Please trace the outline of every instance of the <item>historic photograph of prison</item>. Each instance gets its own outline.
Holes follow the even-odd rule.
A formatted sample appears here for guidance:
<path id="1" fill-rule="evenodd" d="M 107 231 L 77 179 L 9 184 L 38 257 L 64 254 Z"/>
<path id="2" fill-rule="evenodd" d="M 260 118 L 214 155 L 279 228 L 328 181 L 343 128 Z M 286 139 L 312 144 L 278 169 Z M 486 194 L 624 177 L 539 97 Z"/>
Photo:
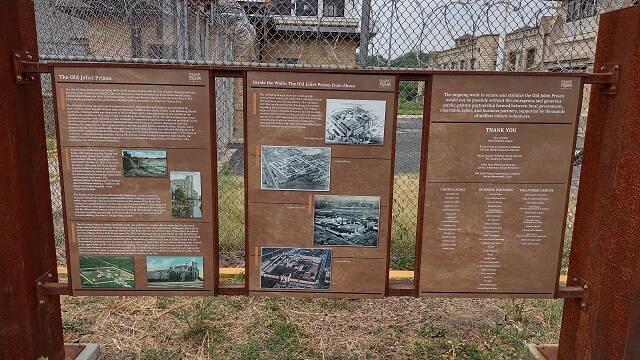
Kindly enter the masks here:
<path id="1" fill-rule="evenodd" d="M 193 172 L 171 171 L 170 174 L 171 200 L 172 217 L 176 218 L 202 218 L 201 180 L 200 172 Z"/>
<path id="2" fill-rule="evenodd" d="M 147 283 L 149 288 L 204 288 L 202 269 L 203 269 L 203 257 L 165 256 L 147 256 L 146 260 L 147 264 Z"/>
<path id="3" fill-rule="evenodd" d="M 322 147 L 265 146 L 261 147 L 261 189 L 266 190 L 290 190 L 313 191 L 329 191 L 330 181 L 331 149 Z"/>
<path id="4" fill-rule="evenodd" d="M 126 177 L 167 177 L 167 162 L 166 151 L 162 150 L 122 150 L 123 168 L 123 175 Z"/>
<path id="5" fill-rule="evenodd" d="M 374 247 L 378 246 L 380 209 L 380 197 L 374 196 L 349 196 L 327 195 L 315 195 L 314 200 L 314 222 L 313 245 L 348 246 L 363 246 Z"/>
<path id="6" fill-rule="evenodd" d="M 326 99 L 326 128 L 325 139 L 327 144 L 345 144 L 368 145 L 383 145 L 386 107 L 386 101 L 378 100 L 359 100 L 337 99 Z"/>
<path id="7" fill-rule="evenodd" d="M 129 256 L 79 256 L 79 262 L 81 281 L 82 288 L 133 288 L 135 282 L 133 257 Z"/>
<path id="8" fill-rule="evenodd" d="M 298 289 L 329 290 L 331 281 L 331 265 L 332 253 L 331 249 L 291 248 L 261 247 L 261 288 L 280 289 Z"/>

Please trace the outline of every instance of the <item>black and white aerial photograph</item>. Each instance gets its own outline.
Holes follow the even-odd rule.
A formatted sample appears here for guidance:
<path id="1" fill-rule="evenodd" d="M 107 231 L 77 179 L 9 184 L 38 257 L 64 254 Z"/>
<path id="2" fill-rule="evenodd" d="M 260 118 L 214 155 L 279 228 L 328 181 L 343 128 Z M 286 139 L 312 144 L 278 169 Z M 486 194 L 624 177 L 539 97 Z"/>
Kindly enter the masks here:
<path id="1" fill-rule="evenodd" d="M 313 219 L 314 223 L 313 244 L 324 246 L 361 246 L 374 247 L 378 246 L 380 209 L 380 197 L 374 196 L 349 196 L 327 195 L 315 195 L 314 200 L 314 214 Z"/>
<path id="2" fill-rule="evenodd" d="M 167 162 L 166 151 L 162 150 L 122 150 L 123 168 L 123 175 L 126 177 L 167 177 Z"/>
<path id="3" fill-rule="evenodd" d="M 386 101 L 380 100 L 360 100 L 338 99 L 326 99 L 326 124 L 325 143 L 330 144 L 378 145 L 383 145 L 386 108 Z"/>
<path id="4" fill-rule="evenodd" d="M 261 247 L 261 288 L 278 289 L 300 289 L 329 290 L 331 282 L 331 271 L 332 249 L 292 248 L 268 247 Z"/>
<path id="5" fill-rule="evenodd" d="M 323 147 L 266 146 L 262 146 L 261 151 L 261 189 L 266 190 L 289 190 L 312 191 L 329 191 L 330 183 L 331 149 Z"/>

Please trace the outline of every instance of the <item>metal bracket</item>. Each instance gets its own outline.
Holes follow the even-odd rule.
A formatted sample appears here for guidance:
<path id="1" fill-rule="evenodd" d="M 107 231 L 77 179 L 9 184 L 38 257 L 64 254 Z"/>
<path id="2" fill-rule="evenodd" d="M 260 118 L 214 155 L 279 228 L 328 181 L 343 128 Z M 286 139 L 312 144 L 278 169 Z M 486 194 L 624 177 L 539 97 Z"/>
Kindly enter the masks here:
<path id="1" fill-rule="evenodd" d="M 52 280 L 53 278 L 53 268 L 41 276 L 36 280 L 36 291 L 38 306 L 39 307 L 46 304 L 49 300 L 50 297 L 44 294 L 43 289 L 44 284 Z"/>
<path id="2" fill-rule="evenodd" d="M 608 63 L 602 65 L 599 69 L 599 73 L 590 74 L 586 77 L 585 82 L 587 84 L 599 84 L 598 89 L 598 93 L 604 95 L 616 95 L 619 81 L 619 74 L 621 63 Z"/>
<path id="3" fill-rule="evenodd" d="M 570 277 L 570 281 L 568 281 L 568 285 L 582 289 L 583 293 L 580 298 L 574 298 L 575 301 L 580 301 L 580 306 L 583 311 L 587 311 L 590 304 L 590 298 L 589 293 L 590 295 L 591 286 L 588 282 L 579 276 L 575 275 L 572 277 Z"/>
<path id="4" fill-rule="evenodd" d="M 30 53 L 29 51 L 12 51 L 13 64 L 16 83 L 24 85 L 32 84 L 35 80 L 35 76 L 32 74 L 43 73 L 49 73 L 50 69 L 47 65 L 38 61 L 37 54 Z"/>
<path id="5" fill-rule="evenodd" d="M 64 283 L 52 282 L 54 273 L 52 268 L 36 280 L 36 292 L 38 304 L 39 307 L 47 303 L 52 295 L 71 295 L 72 293 L 70 284 Z"/>

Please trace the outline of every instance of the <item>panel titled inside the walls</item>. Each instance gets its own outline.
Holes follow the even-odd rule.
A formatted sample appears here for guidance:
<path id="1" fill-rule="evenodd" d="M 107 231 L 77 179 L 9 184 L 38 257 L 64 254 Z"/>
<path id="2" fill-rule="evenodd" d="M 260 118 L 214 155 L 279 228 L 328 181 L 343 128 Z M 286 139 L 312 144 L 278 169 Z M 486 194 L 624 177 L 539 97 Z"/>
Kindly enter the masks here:
<path id="1" fill-rule="evenodd" d="M 246 140 L 248 183 L 248 278 L 250 295 L 353 297 L 382 297 L 385 293 L 388 260 L 392 165 L 396 80 L 394 76 L 374 75 L 273 72 L 247 72 L 247 135 Z"/>
<path id="2" fill-rule="evenodd" d="M 580 103 L 581 79 L 576 77 L 543 76 L 479 75 L 435 75 L 429 87 L 431 95 L 428 129 L 428 151 L 425 170 L 425 195 L 421 202 L 422 211 L 422 242 L 419 292 L 421 296 L 459 296 L 554 297 L 563 237 L 577 119 Z"/>
<path id="3" fill-rule="evenodd" d="M 213 236 L 213 184 L 215 175 L 212 171 L 212 141 L 209 72 L 200 70 L 150 69 L 111 67 L 55 67 L 54 78 L 60 146 L 64 206 L 67 228 L 73 294 L 79 295 L 186 294 L 213 294 L 215 262 Z"/>

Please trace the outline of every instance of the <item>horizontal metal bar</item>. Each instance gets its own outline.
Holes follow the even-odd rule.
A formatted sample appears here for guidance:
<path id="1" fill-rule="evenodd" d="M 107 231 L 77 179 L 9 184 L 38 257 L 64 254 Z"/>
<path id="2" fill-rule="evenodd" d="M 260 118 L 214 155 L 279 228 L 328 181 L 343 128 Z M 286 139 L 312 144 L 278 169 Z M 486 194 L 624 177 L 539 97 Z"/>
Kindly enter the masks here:
<path id="1" fill-rule="evenodd" d="M 48 62 L 49 67 L 88 67 L 141 68 L 152 65 L 156 68 L 183 69 L 194 69 L 235 72 L 242 71 L 301 72 L 332 73 L 399 75 L 402 79 L 427 80 L 428 76 L 436 74 L 441 75 L 507 75 L 530 76 L 553 76 L 576 77 L 588 77 L 588 73 L 568 72 L 564 73 L 546 72 L 514 72 L 492 71 L 456 71 L 410 68 L 362 68 L 321 66 L 323 67 L 308 67 L 296 65 L 288 65 L 241 63 L 226 64 L 217 62 L 207 63 L 200 61 L 167 61 L 162 63 L 158 60 L 151 62 L 144 62 L 145 59 L 129 59 L 133 62 L 101 62 L 91 59 L 95 62 Z"/>
<path id="2" fill-rule="evenodd" d="M 556 298 L 563 298 L 567 299 L 570 298 L 574 299 L 583 298 L 584 296 L 585 291 L 583 287 L 577 286 L 559 286 L 558 289 Z"/>
<path id="3" fill-rule="evenodd" d="M 414 285 L 394 284 L 390 284 L 388 289 L 387 296 L 405 296 L 412 297 L 416 296 L 416 290 Z"/>
<path id="4" fill-rule="evenodd" d="M 21 72 L 22 74 L 45 73 L 49 73 L 52 71 L 51 70 L 47 63 L 43 62 L 26 61 L 22 61 L 20 62 Z"/>
<path id="5" fill-rule="evenodd" d="M 219 284 L 218 287 L 218 294 L 221 295 L 247 295 L 247 292 L 244 284 Z"/>
<path id="6" fill-rule="evenodd" d="M 72 289 L 70 284 L 66 283 L 60 283 L 46 282 L 41 285 L 43 295 L 72 295 Z"/>
<path id="7" fill-rule="evenodd" d="M 585 78 L 584 83 L 587 84 L 611 84 L 614 82 L 614 78 L 613 73 L 589 73 Z"/>

